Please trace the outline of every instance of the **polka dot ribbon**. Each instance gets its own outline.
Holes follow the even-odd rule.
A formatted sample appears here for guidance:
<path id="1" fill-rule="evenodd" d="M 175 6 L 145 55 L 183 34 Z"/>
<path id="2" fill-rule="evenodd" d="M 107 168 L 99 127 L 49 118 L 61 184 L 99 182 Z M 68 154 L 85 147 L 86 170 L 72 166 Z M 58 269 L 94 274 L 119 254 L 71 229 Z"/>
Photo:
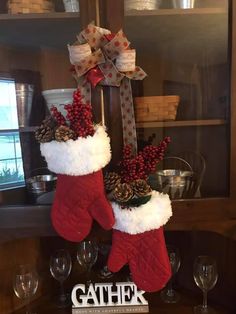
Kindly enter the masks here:
<path id="1" fill-rule="evenodd" d="M 90 23 L 77 37 L 77 45 L 88 43 L 91 48 L 91 54 L 74 63 L 75 73 L 75 77 L 81 89 L 82 96 L 86 102 L 91 102 L 91 83 L 94 87 L 97 84 L 111 86 L 120 87 L 121 112 L 122 114 L 123 140 L 125 145 L 129 143 L 132 147 L 134 155 L 137 151 L 137 140 L 135 122 L 132 93 L 130 80 L 141 80 L 145 78 L 146 74 L 140 67 L 136 66 L 134 71 L 128 72 L 119 72 L 115 65 L 115 60 L 121 52 L 129 48 L 130 43 L 122 30 L 113 35 L 109 30 L 98 27 Z M 96 83 L 92 82 L 89 78 L 93 77 L 93 70 L 95 75 Z"/>

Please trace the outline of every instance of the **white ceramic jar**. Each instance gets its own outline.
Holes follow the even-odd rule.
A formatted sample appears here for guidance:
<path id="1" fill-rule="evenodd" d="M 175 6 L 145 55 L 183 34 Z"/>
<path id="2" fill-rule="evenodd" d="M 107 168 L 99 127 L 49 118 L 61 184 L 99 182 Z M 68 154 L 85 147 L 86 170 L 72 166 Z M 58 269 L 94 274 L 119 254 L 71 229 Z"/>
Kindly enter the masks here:
<path id="1" fill-rule="evenodd" d="M 64 5 L 66 13 L 67 12 L 79 12 L 79 4 L 78 0 L 63 0 Z"/>

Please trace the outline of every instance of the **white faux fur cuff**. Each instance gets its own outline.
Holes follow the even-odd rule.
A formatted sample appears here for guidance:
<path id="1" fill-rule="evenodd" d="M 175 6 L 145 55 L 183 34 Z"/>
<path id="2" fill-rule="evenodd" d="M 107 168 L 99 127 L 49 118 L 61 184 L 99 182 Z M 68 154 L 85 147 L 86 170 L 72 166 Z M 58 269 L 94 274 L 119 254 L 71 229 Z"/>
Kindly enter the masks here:
<path id="1" fill-rule="evenodd" d="M 113 210 L 116 222 L 112 229 L 114 229 L 131 234 L 137 234 L 152 230 L 157 229 L 167 223 L 167 222 L 172 215 L 172 209 L 170 200 L 168 195 L 160 193 L 156 191 L 152 191 L 152 195 L 150 200 L 145 204 L 138 207 L 132 207 L 129 209 L 122 209 L 120 205 L 114 202 L 111 203 Z"/>
<path id="2" fill-rule="evenodd" d="M 44 156 L 46 160 L 48 165 L 48 169 L 55 173 L 59 174 L 76 175 L 84 175 L 95 172 L 106 166 L 109 162 L 111 158 L 110 140 L 103 126 L 96 126 L 95 128 L 96 130 L 94 136 L 89 136 L 85 138 L 79 138 L 76 140 L 69 140 L 65 142 L 61 142 L 53 141 L 46 143 L 42 143 L 40 146 L 42 156 Z"/>

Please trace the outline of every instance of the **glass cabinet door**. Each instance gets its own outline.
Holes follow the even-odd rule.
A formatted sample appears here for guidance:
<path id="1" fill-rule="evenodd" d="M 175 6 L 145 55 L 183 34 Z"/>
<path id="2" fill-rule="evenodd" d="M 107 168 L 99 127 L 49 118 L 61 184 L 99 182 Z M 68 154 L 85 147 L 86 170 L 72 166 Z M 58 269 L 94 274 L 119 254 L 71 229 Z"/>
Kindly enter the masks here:
<path id="1" fill-rule="evenodd" d="M 131 44 L 131 48 L 136 48 L 136 62 L 148 75 L 143 81 L 133 83 L 133 92 L 138 142 L 140 149 L 147 144 L 158 144 L 164 136 L 170 136 L 171 140 L 166 157 L 163 161 L 158 164 L 156 174 L 150 177 L 150 181 L 153 187 L 170 193 L 172 199 L 183 198 L 198 198 L 228 196 L 229 192 L 230 114 L 230 48 L 229 44 L 230 22 L 230 1 L 224 0 L 220 1 L 208 0 L 202 1 L 166 0 L 158 1 L 124 0 L 125 15 L 124 22 L 124 31 Z M 173 170 L 168 172 L 160 170 Z"/>

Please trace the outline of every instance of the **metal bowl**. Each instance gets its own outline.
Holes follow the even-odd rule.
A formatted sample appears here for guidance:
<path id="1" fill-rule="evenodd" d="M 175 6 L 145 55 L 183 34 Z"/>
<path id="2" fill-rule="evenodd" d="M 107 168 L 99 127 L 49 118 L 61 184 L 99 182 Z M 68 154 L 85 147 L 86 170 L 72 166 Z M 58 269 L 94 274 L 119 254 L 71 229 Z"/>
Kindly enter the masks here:
<path id="1" fill-rule="evenodd" d="M 196 4 L 196 1 L 194 0 L 172 0 L 173 2 L 173 7 L 179 9 L 190 9 L 195 8 Z"/>
<path id="2" fill-rule="evenodd" d="M 26 182 L 27 188 L 29 192 L 35 194 L 39 194 L 51 191 L 55 189 L 56 185 L 57 178 L 55 175 L 51 174 L 46 174 L 48 175 L 37 175 L 30 178 L 26 180 Z"/>
<path id="3" fill-rule="evenodd" d="M 159 191 L 169 194 L 170 198 L 173 199 L 177 199 L 188 198 L 190 195 L 193 188 L 194 182 L 193 178 L 195 174 L 191 171 L 187 171 L 175 169 L 166 169 L 164 170 L 160 170 L 156 172 L 157 183 L 157 187 Z"/>

